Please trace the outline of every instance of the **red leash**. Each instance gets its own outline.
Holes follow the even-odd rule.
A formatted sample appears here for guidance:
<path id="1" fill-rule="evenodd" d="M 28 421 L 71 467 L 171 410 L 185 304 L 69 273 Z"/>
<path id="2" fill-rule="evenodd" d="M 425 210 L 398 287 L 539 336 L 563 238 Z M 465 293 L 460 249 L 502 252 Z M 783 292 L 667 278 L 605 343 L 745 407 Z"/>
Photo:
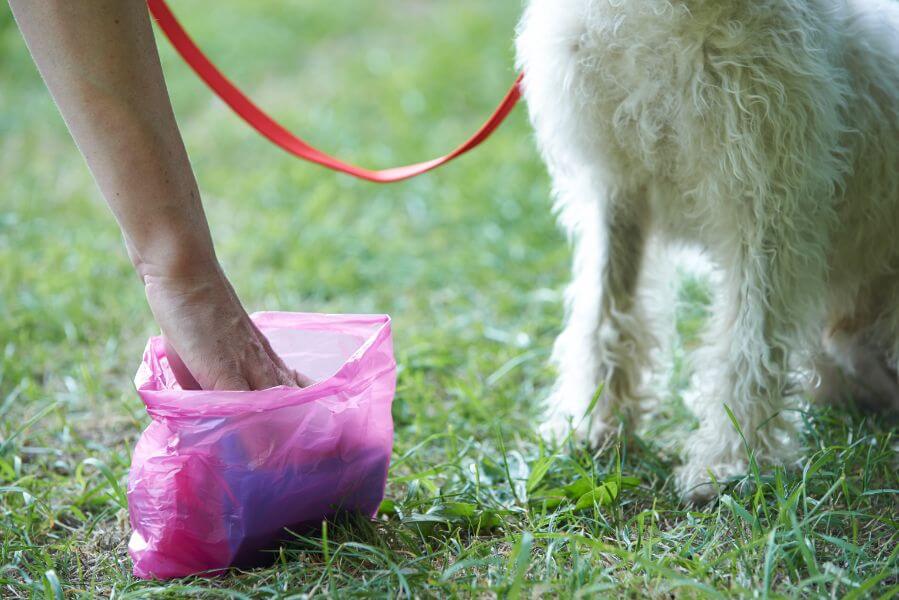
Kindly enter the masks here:
<path id="1" fill-rule="evenodd" d="M 352 165 L 320 151 L 289 131 L 270 117 L 242 92 L 212 63 L 192 40 L 173 14 L 164 0 L 148 0 L 149 9 L 161 29 L 181 56 L 203 81 L 227 104 L 254 129 L 284 150 L 304 160 L 372 182 L 387 183 L 408 179 L 427 172 L 449 162 L 483 143 L 507 117 L 521 97 L 520 85 L 523 75 L 518 77 L 498 108 L 482 127 L 467 141 L 449 154 L 427 161 L 405 166 L 381 170 L 371 170 Z"/>

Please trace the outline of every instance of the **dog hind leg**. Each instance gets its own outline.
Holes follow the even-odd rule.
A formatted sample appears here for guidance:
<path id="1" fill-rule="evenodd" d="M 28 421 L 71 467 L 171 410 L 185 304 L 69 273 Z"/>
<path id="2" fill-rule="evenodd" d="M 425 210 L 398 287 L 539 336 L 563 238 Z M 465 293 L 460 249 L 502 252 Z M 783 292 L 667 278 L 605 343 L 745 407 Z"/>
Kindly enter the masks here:
<path id="1" fill-rule="evenodd" d="M 849 402 L 854 402 L 864 409 L 876 412 L 884 410 L 899 411 L 899 382 L 895 364 L 891 365 L 887 355 L 861 333 L 835 329 L 825 335 L 823 346 L 826 354 L 815 362 L 820 382 L 812 391 L 815 401 L 826 404 L 839 405 Z"/>

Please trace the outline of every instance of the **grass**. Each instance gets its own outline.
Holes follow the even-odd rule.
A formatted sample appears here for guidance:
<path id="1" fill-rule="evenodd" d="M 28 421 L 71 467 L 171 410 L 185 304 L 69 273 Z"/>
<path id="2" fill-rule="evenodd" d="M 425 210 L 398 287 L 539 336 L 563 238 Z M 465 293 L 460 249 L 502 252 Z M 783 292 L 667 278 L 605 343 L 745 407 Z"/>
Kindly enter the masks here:
<path id="1" fill-rule="evenodd" d="M 533 435 L 534 416 L 553 376 L 544 364 L 560 322 L 569 255 L 549 212 L 549 185 L 521 110 L 483 149 L 427 177 L 382 188 L 301 164 L 256 137 L 205 90 L 163 42 L 161 48 L 174 102 L 201 184 L 222 261 L 249 309 L 392 313 L 400 372 L 394 411 L 397 438 L 383 516 L 378 522 L 341 521 L 279 550 L 274 567 L 209 579 L 148 583 L 132 579 L 125 546 L 129 532 L 123 494 L 131 449 L 148 419 L 129 382 L 153 324 L 117 233 L 4 8 L 0 13 L 0 338 L 0 593 L 1 597 L 214 597 L 295 598 L 319 596 L 511 597 L 562 596 L 667 597 L 894 597 L 897 592 L 897 429 L 850 410 L 815 409 L 802 413 L 807 457 L 798 470 L 749 473 L 743 482 L 726 482 L 719 503 L 688 511 L 678 501 L 671 482 L 679 445 L 693 423 L 680 400 L 688 378 L 681 356 L 695 343 L 708 303 L 703 281 L 686 281 L 681 290 L 675 370 L 659 416 L 596 456 L 572 445 L 546 447 Z M 360 2 L 353 0 L 300 3 L 230 0 L 214 11 L 183 1 L 176 10 L 205 48 L 269 110 L 325 148 L 370 166 L 389 166 L 444 152 L 480 122 L 513 79 L 511 38 L 519 2 Z"/>

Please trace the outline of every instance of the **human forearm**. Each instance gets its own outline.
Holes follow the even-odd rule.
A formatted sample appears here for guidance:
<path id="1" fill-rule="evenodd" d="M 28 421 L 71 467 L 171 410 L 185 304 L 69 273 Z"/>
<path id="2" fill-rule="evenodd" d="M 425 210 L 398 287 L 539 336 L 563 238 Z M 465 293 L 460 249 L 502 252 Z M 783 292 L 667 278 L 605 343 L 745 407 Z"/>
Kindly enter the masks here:
<path id="1" fill-rule="evenodd" d="M 71 132 L 122 229 L 130 255 L 143 280 L 148 303 L 167 341 L 169 356 L 179 355 L 193 379 L 204 389 L 243 390 L 310 383 L 305 378 L 287 368 L 249 318 L 215 258 L 211 238 L 196 183 L 167 94 L 144 0 L 9 0 L 33 56 Z"/>
<path id="2" fill-rule="evenodd" d="M 169 102 L 145 3 L 139 0 L 10 0 L 10 5 L 40 71 L 123 232 L 133 261 L 144 274 L 176 272 L 215 262 L 214 253 L 197 186 Z"/>

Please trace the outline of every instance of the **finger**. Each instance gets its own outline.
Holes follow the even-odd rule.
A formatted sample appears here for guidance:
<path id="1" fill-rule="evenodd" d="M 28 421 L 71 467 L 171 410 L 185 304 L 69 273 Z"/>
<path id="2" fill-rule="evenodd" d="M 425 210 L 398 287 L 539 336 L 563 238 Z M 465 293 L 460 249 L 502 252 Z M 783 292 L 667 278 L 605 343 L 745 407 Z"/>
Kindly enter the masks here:
<path id="1" fill-rule="evenodd" d="M 296 371 L 287 367 L 278 367 L 278 373 L 280 381 L 280 384 L 288 387 L 300 387 L 298 388 L 308 387 L 313 382 Z"/>
<path id="2" fill-rule="evenodd" d="M 289 387 L 296 387 L 298 386 L 297 382 L 290 371 L 282 368 L 278 368 L 277 371 L 279 381 L 279 385 Z"/>
<path id="3" fill-rule="evenodd" d="M 296 382 L 301 388 L 309 387 L 315 383 L 312 379 L 305 375 L 295 370 L 291 370 L 292 374 Z"/>
<path id="4" fill-rule="evenodd" d="M 276 365 L 272 363 L 268 356 L 260 350 L 260 355 L 257 360 L 252 361 L 252 364 L 245 365 L 245 374 L 252 390 L 262 390 L 284 385 L 283 380 Z"/>
<path id="5" fill-rule="evenodd" d="M 282 385 L 285 385 L 289 387 L 296 387 L 303 388 L 308 387 L 314 383 L 310 379 L 294 370 L 287 368 L 289 369 L 280 370 L 282 381 Z"/>
<path id="6" fill-rule="evenodd" d="M 248 381 L 238 373 L 235 372 L 226 374 L 216 379 L 210 387 L 203 386 L 203 389 L 208 389 L 220 391 L 249 391 L 251 387 Z"/>

